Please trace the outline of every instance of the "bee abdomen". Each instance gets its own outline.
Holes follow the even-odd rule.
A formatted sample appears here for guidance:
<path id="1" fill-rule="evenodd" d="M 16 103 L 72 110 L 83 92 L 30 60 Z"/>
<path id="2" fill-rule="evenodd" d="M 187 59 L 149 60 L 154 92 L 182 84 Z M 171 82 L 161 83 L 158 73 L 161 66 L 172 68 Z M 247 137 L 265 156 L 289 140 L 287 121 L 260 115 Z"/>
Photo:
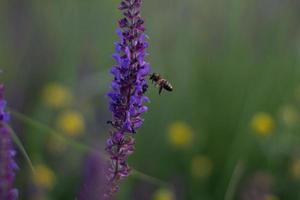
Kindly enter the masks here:
<path id="1" fill-rule="evenodd" d="M 164 85 L 164 89 L 166 89 L 168 91 L 173 91 L 173 88 L 171 84 L 167 81 L 165 81 Z"/>

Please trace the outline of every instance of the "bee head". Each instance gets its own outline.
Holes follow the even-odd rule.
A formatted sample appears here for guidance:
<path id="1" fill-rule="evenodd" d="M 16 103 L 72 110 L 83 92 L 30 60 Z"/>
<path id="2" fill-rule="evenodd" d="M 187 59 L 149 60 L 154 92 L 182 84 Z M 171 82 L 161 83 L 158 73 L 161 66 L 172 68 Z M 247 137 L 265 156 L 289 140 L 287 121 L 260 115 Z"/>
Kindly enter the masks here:
<path id="1" fill-rule="evenodd" d="M 161 74 L 156 73 L 152 73 L 150 76 L 150 80 L 151 80 L 155 81 L 159 79 L 160 75 Z"/>

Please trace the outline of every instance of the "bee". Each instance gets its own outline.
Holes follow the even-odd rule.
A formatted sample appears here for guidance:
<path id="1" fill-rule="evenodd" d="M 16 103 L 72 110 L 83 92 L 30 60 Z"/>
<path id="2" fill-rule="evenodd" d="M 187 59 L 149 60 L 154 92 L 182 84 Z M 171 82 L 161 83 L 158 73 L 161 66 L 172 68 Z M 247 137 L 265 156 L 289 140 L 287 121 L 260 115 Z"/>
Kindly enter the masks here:
<path id="1" fill-rule="evenodd" d="M 150 75 L 150 80 L 152 80 L 152 83 L 155 82 L 155 85 L 159 87 L 159 93 L 160 95 L 163 89 L 164 89 L 168 91 L 173 91 L 173 88 L 169 81 L 166 81 L 168 80 L 162 78 L 160 74 L 156 73 L 154 73 Z"/>

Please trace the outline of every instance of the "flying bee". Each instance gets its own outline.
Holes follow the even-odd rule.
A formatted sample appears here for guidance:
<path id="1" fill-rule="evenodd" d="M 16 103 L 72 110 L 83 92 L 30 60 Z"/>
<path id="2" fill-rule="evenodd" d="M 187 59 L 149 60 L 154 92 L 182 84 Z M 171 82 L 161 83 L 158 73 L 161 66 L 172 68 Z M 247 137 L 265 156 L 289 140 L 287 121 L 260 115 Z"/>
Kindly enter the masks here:
<path id="1" fill-rule="evenodd" d="M 164 80 L 161 75 L 157 73 L 154 73 L 150 75 L 150 81 L 151 79 L 153 84 L 153 81 L 158 88 L 159 86 L 159 93 L 160 95 L 163 89 L 164 89 L 168 91 L 173 91 L 173 88 L 169 81 L 168 82 L 165 78 Z"/>

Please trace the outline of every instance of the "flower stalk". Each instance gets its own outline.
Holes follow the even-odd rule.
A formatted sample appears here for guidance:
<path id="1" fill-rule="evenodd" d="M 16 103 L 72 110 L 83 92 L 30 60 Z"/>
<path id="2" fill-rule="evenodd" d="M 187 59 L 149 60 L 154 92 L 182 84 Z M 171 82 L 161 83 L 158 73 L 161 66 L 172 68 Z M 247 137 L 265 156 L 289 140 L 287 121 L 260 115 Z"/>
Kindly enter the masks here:
<path id="1" fill-rule="evenodd" d="M 17 164 L 15 163 L 14 159 L 16 152 L 13 147 L 11 135 L 6 125 L 9 121 L 10 117 L 9 113 L 5 111 L 6 107 L 6 102 L 4 99 L 4 87 L 1 83 L 0 88 L 0 199 L 3 200 L 16 200 L 18 197 L 18 192 L 17 190 L 13 188 L 13 184 L 15 177 L 15 172 L 18 168 Z"/>
<path id="2" fill-rule="evenodd" d="M 148 47 L 147 38 L 145 33 L 144 22 L 140 15 L 141 10 L 142 0 L 122 0 L 118 9 L 123 12 L 123 18 L 119 22 L 119 28 L 117 31 L 119 37 L 119 41 L 115 43 L 115 47 L 116 53 L 113 54 L 116 64 L 112 67 L 111 72 L 114 77 L 114 79 L 111 84 L 111 91 L 107 94 L 110 98 L 110 103 L 109 108 L 112 113 L 112 120 L 109 122 L 113 128 L 107 141 L 106 150 L 109 153 L 111 161 L 107 174 L 109 188 L 106 196 L 110 197 L 119 190 L 119 181 L 128 176 L 130 172 L 130 169 L 127 162 L 128 156 L 133 153 L 135 141 L 133 137 L 137 130 L 143 123 L 142 113 L 146 112 L 147 108 L 144 104 L 150 100 L 144 95 L 148 87 L 146 77 L 150 71 L 150 65 L 145 60 L 146 54 L 146 48 Z"/>

